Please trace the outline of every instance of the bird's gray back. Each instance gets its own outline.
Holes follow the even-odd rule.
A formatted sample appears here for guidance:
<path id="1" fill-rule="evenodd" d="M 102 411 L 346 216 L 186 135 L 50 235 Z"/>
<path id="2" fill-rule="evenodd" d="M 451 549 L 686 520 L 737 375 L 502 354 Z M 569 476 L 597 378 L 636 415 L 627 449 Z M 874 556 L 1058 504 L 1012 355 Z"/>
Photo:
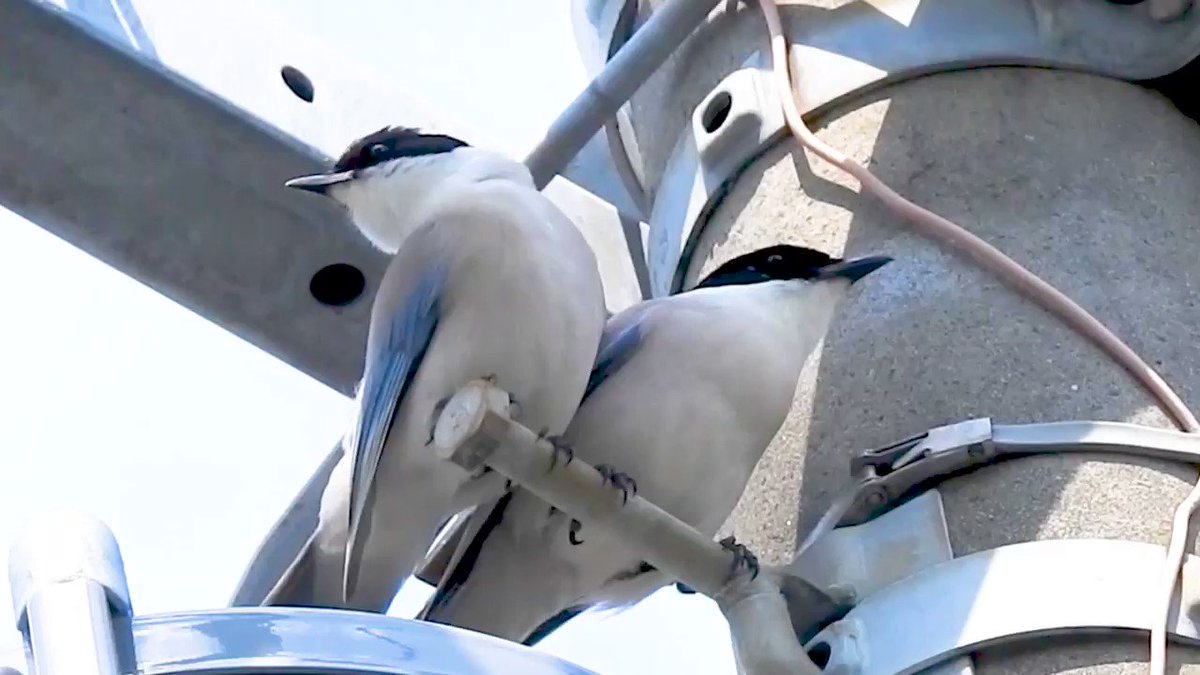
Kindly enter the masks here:
<path id="1" fill-rule="evenodd" d="M 385 358 L 390 325 L 431 269 L 445 269 L 437 300 L 437 327 L 401 400 L 372 477 L 379 488 L 363 509 L 372 513 L 372 530 L 361 547 L 363 564 L 383 571 L 368 576 L 382 585 L 366 591 L 374 595 L 394 592 L 394 577 L 408 575 L 448 514 L 443 511 L 467 476 L 465 472 L 436 458 L 427 446 L 435 405 L 472 379 L 491 375 L 519 401 L 523 423 L 557 433 L 566 427 L 582 395 L 604 320 L 603 293 L 590 248 L 584 254 L 570 247 L 571 235 L 549 220 L 537 193 L 530 195 L 500 184 L 479 189 L 437 210 L 407 238 L 385 272 L 373 309 L 364 377 L 368 382 Z M 351 556 L 359 549 L 351 532 Z"/>

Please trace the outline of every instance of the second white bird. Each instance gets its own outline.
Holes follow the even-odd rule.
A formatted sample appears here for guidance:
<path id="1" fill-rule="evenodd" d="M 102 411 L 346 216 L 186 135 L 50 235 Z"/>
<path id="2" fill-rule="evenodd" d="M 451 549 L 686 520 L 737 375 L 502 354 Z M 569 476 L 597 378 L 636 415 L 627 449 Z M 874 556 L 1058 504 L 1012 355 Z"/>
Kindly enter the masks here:
<path id="1" fill-rule="evenodd" d="M 835 311 L 850 285 L 891 261 L 886 256 L 839 260 L 812 249 L 780 244 L 730 260 L 706 277 L 694 291 L 641 303 L 613 317 L 608 323 L 584 401 L 564 436 L 578 456 L 597 466 L 610 465 L 636 479 L 639 494 L 704 533 L 713 536 L 734 509 L 757 462 L 788 414 L 803 364 L 825 334 Z M 448 571 L 421 617 L 532 644 L 587 607 L 627 605 L 671 581 L 618 541 L 584 526 L 578 545 L 569 518 L 526 491 L 519 489 L 498 499 L 493 509 L 480 508 L 463 526 L 463 536 Z"/>

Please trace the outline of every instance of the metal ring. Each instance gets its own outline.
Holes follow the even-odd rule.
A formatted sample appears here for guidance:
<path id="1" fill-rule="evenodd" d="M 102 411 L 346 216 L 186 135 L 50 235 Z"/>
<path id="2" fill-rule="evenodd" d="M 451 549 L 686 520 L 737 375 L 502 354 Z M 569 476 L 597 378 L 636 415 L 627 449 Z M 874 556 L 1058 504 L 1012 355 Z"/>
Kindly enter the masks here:
<path id="1" fill-rule="evenodd" d="M 1164 547 L 1133 541 L 1080 539 L 1038 541 L 1009 545 L 939 563 L 870 594 L 841 620 L 832 624 L 807 643 L 806 649 L 829 656 L 824 672 L 845 675 L 909 675 L 977 650 L 1052 636 L 1079 634 L 1105 635 L 1149 630 L 1164 558 Z M 1169 627 L 1171 639 L 1189 645 L 1200 646 L 1200 626 L 1189 616 L 1200 601 L 1200 560 L 1190 555 L 1184 569 L 1180 603 Z"/>
<path id="2" fill-rule="evenodd" d="M 796 24 L 791 36 L 794 56 L 803 69 L 797 92 L 807 118 L 818 116 L 836 105 L 887 85 L 930 74 L 983 67 L 1028 66 L 1078 71 L 1126 80 L 1144 80 L 1177 71 L 1200 53 L 1200 12 L 1189 12 L 1177 21 L 1162 23 L 1152 20 L 1141 6 L 1121 6 L 1100 2 L 1031 4 L 1023 0 L 925 0 L 889 3 L 886 14 L 867 2 L 855 2 L 827 12 L 806 6 L 806 21 Z M 756 73 L 768 67 L 758 51 L 737 71 L 729 74 L 696 107 L 667 162 L 651 208 L 648 260 L 654 297 L 682 290 L 683 271 L 706 220 L 741 171 L 785 135 L 783 120 L 771 80 Z M 764 94 L 756 101 L 744 101 L 734 92 L 732 106 L 761 124 L 755 140 L 745 138 L 724 144 L 722 151 L 702 158 L 699 145 L 713 145 L 712 132 L 696 121 L 718 93 L 754 77 L 764 81 L 752 85 Z"/>

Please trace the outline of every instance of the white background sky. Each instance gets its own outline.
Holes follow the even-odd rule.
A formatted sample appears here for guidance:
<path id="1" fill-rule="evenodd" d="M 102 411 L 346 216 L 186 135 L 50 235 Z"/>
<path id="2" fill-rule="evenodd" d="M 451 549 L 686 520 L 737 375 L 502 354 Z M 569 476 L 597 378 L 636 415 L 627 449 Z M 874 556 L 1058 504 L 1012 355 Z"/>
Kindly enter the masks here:
<path id="1" fill-rule="evenodd" d="M 109 523 L 121 545 L 136 611 L 141 614 L 223 606 L 262 536 L 341 433 L 351 410 L 346 398 L 25 221 L 0 209 L 0 278 L 6 316 L 0 352 L 0 444 L 6 459 L 0 481 L 0 546 L 4 546 L 30 515 L 43 508 L 64 505 L 86 509 Z M 335 45 L 344 55 L 395 76 L 395 87 L 416 92 L 434 105 L 452 110 L 490 135 L 527 148 L 586 82 L 569 23 L 567 0 L 466 0 L 390 3 L 377 0 L 261 0 L 300 29 Z M 580 617 L 539 646 L 603 674 L 669 673 L 724 674 L 735 671 L 725 623 L 711 601 L 666 589 L 630 611 Z M 423 600 L 427 588 L 416 582 L 404 590 L 390 613 L 408 617 Z M 8 614 L 7 582 L 0 591 L 0 648 L 17 639 Z M 402 32 L 380 34 L 379 25 L 404 25 Z"/>

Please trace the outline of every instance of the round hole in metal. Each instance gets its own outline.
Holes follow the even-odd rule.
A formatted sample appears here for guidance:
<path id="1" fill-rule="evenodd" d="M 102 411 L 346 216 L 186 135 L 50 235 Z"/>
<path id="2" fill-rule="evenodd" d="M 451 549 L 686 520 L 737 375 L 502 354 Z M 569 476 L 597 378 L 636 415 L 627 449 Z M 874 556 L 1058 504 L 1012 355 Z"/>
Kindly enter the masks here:
<path id="1" fill-rule="evenodd" d="M 732 100 L 731 95 L 727 92 L 722 91 L 713 96 L 709 101 L 704 110 L 701 117 L 701 121 L 704 128 L 708 133 L 712 133 L 718 130 L 726 120 L 731 109 Z"/>
<path id="2" fill-rule="evenodd" d="M 311 295 L 319 302 L 329 306 L 344 306 L 352 302 L 362 294 L 365 288 L 365 276 L 357 267 L 344 263 L 335 263 L 326 266 L 319 270 L 312 276 L 309 287 Z"/>
<path id="3" fill-rule="evenodd" d="M 315 95 L 315 91 L 314 86 L 309 77 L 297 68 L 288 65 L 281 68 L 281 76 L 291 92 L 301 99 L 309 103 L 313 102 Z"/>
<path id="4" fill-rule="evenodd" d="M 829 663 L 831 656 L 831 646 L 826 642 L 821 641 L 815 644 L 806 652 L 809 657 L 818 668 L 824 669 Z"/>

